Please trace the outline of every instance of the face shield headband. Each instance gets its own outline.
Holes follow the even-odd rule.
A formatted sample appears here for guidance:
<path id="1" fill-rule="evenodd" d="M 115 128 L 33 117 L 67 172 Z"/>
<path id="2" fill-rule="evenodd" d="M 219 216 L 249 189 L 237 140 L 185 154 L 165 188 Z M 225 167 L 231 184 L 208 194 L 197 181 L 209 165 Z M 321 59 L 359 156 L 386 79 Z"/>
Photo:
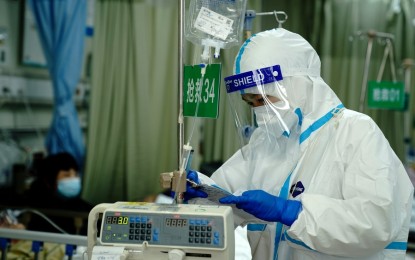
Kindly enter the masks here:
<path id="1" fill-rule="evenodd" d="M 243 148 L 249 143 L 253 145 L 263 144 L 267 142 L 266 146 L 271 147 L 275 144 L 281 148 L 279 140 L 289 138 L 292 133 L 294 128 L 298 125 L 299 118 L 290 105 L 288 100 L 286 88 L 283 83 L 283 76 L 279 65 L 268 67 L 231 76 L 225 78 L 225 83 L 229 102 L 230 102 L 239 139 Z"/>

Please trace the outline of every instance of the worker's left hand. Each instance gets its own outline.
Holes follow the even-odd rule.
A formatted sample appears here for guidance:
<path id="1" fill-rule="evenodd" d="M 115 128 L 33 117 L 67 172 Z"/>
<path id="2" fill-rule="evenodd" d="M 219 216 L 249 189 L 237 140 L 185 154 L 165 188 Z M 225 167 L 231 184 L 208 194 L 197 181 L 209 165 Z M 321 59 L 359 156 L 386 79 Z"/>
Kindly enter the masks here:
<path id="1" fill-rule="evenodd" d="M 196 187 L 193 187 L 193 185 L 187 181 L 186 186 L 185 199 L 189 200 L 190 199 L 198 197 L 205 198 L 209 196 L 204 192 L 200 190 Z M 196 184 L 200 184 L 200 183 L 197 172 L 192 170 L 188 170 L 190 171 L 187 174 L 187 179 L 191 181 Z"/>
<path id="2" fill-rule="evenodd" d="M 194 184 L 199 185 L 200 183 L 197 172 L 192 170 L 189 170 L 186 177 L 187 181 L 186 182 L 186 192 L 184 192 L 184 201 L 186 202 L 194 198 L 204 198 L 208 197 L 207 193 L 204 192 L 200 190 L 199 189 L 198 187 L 194 187 Z M 171 190 L 171 197 L 175 199 L 175 192 Z"/>
<path id="3" fill-rule="evenodd" d="M 236 204 L 236 207 L 245 211 L 257 217 L 258 218 L 266 221 L 279 222 L 289 226 L 297 219 L 298 215 L 302 209 L 301 201 L 291 200 L 287 200 L 270 194 L 262 190 L 250 190 L 243 192 L 241 196 L 234 196 L 234 195 L 221 198 L 218 202 L 225 204 Z"/>

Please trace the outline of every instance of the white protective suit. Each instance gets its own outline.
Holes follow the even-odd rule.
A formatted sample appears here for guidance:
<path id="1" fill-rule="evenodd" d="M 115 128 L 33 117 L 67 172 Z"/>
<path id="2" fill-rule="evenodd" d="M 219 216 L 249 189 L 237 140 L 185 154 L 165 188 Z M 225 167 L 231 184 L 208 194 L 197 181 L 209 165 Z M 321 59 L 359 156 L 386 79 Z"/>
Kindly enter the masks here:
<path id="1" fill-rule="evenodd" d="M 293 108 L 299 108 L 302 112 L 299 159 L 291 175 L 281 158 L 267 154 L 258 147 L 254 151 L 257 155 L 257 160 L 245 160 L 240 149 L 210 177 L 217 185 L 234 193 L 244 190 L 260 189 L 277 196 L 286 191 L 289 200 L 301 200 L 302 210 L 291 227 L 283 226 L 281 236 L 276 236 L 276 223 L 248 225 L 248 237 L 254 259 L 342 259 L 346 258 L 369 259 L 403 259 L 406 251 L 413 194 L 413 187 L 402 164 L 376 124 L 369 116 L 344 108 L 336 95 L 320 76 L 320 61 L 318 55 L 308 42 L 298 35 L 281 28 L 258 33 L 244 43 L 235 61 L 235 74 L 277 64 L 281 66 L 289 102 Z M 289 190 L 294 183 L 299 189 Z M 200 175 L 202 182 L 206 176 Z"/>

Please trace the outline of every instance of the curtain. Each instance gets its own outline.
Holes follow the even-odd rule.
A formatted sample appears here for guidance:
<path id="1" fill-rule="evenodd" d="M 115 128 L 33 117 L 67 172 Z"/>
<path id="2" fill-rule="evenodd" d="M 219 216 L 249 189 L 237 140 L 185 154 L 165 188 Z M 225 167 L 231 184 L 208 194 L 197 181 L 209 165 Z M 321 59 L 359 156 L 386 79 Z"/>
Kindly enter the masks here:
<path id="1" fill-rule="evenodd" d="M 127 1 L 97 0 L 95 8 L 95 27 L 93 43 L 92 82 L 88 133 L 87 138 L 87 157 L 83 197 L 93 203 L 127 200 L 143 201 L 148 196 L 161 192 L 159 181 L 160 173 L 173 171 L 178 168 L 178 12 L 178 1 L 147 1 L 131 0 Z M 197 170 L 201 161 L 217 159 L 223 160 L 230 156 L 238 147 L 233 122 L 227 107 L 224 86 L 222 81 L 219 120 L 185 118 L 185 143 L 189 139 L 194 126 L 194 130 L 191 144 L 195 150 L 192 166 Z M 221 51 L 221 59 L 215 62 L 222 62 L 222 76 L 231 74 L 234 58 L 238 48 Z M 196 64 L 201 52 L 200 48 L 184 40 L 185 49 L 184 60 L 186 65 Z M 249 7 L 261 5 L 259 1 L 249 0 Z"/>
<path id="2" fill-rule="evenodd" d="M 83 58 L 84 43 L 86 16 L 86 1 L 82 0 L 28 0 L 31 7 L 38 26 L 42 46 L 47 62 L 49 71 L 53 85 L 54 99 L 54 112 L 50 128 L 46 138 L 46 147 L 49 154 L 52 154 L 65 151 L 71 153 L 77 161 L 81 169 L 83 168 L 85 151 L 82 134 L 75 105 L 73 101 L 73 95 L 79 81 Z"/>
<path id="3" fill-rule="evenodd" d="M 87 140 L 87 159 L 83 197 L 92 203 L 113 202 L 121 200 L 142 201 L 149 195 L 160 193 L 159 177 L 160 173 L 175 170 L 178 164 L 177 159 L 178 66 L 178 11 L 177 4 L 151 4 L 144 1 L 132 0 L 126 1 L 98 0 L 95 7 L 95 29 L 94 33 L 89 124 Z"/>
<path id="4" fill-rule="evenodd" d="M 397 1 L 393 0 L 386 1 L 374 0 L 370 1 L 348 0 L 327 0 L 325 1 L 317 1 L 315 12 L 315 28 L 313 32 L 315 37 L 313 45 L 317 47 L 322 63 L 322 76 L 342 100 L 346 107 L 355 110 L 359 110 L 359 103 L 363 77 L 364 64 L 367 46 L 367 37 L 353 37 L 357 31 L 365 32 L 369 30 L 394 34 L 395 59 L 394 63 L 397 70 L 398 81 L 404 81 L 402 62 L 405 58 L 415 58 L 415 27 L 412 21 L 414 17 L 414 1 L 410 0 Z M 401 160 L 405 162 L 404 139 L 404 113 L 401 111 L 366 109 L 363 111 L 374 119 L 385 135 L 395 152 Z M 376 80 L 383 55 L 384 43 L 375 39 L 373 47 L 368 80 Z M 382 79 L 392 81 L 389 65 L 389 59 Z M 413 115 L 414 104 L 415 100 L 412 93 L 409 104 L 408 111 Z M 414 133 L 411 127 L 413 141 Z"/>

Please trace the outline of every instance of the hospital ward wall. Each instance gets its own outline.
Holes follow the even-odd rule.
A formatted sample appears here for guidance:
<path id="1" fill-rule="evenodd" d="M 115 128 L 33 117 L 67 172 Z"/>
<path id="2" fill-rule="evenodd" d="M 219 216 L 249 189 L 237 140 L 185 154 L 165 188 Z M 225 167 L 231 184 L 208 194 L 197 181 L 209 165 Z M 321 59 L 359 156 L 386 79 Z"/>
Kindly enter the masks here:
<path id="1" fill-rule="evenodd" d="M 0 186 L 4 184 L 10 185 L 10 163 L 29 165 L 35 153 L 45 153 L 44 143 L 52 118 L 54 104 L 52 85 L 38 36 L 36 32 L 27 33 L 27 27 L 36 30 L 33 18 L 27 16 L 27 11 L 25 7 L 25 1 L 0 0 Z M 84 134 L 84 142 L 86 137 L 89 88 L 87 66 L 83 65 L 81 72 L 81 78 L 74 95 L 74 100 L 77 109 L 79 121 Z M 85 36 L 84 64 L 91 59 L 91 37 Z M 30 62 L 31 55 L 36 62 Z"/>

